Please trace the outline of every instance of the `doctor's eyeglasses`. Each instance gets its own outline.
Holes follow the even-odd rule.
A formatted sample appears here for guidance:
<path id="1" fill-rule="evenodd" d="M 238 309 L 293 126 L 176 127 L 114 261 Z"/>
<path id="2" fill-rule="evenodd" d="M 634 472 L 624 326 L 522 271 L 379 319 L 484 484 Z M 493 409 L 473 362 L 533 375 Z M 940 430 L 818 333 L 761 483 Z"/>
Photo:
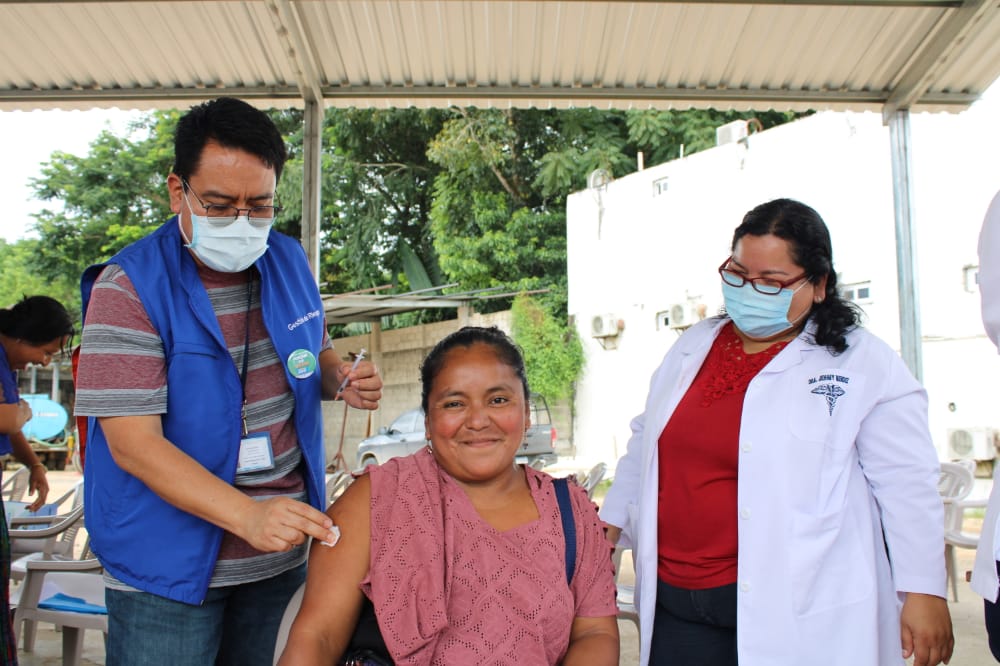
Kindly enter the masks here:
<path id="1" fill-rule="evenodd" d="M 749 278 L 729 266 L 733 257 L 729 257 L 719 266 L 718 270 L 724 282 L 734 287 L 742 287 L 749 283 L 756 292 L 767 295 L 777 295 L 784 289 L 806 278 L 808 274 L 804 272 L 800 275 L 788 280 L 779 280 L 768 277 Z"/>

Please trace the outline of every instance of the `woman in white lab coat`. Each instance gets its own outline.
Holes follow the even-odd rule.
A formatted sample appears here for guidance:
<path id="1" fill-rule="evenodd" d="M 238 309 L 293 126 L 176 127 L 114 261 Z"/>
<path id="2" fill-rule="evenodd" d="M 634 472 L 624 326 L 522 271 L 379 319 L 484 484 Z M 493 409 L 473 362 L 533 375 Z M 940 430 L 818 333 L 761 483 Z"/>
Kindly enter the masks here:
<path id="1" fill-rule="evenodd" d="M 1000 464 L 995 468 L 992 488 L 977 549 L 971 584 L 973 590 L 984 598 L 985 620 L 990 650 L 996 659 L 1000 662 L 1000 615 L 998 569 L 1000 565 L 1000 541 L 997 537 L 1000 530 Z M 982 315 L 985 330 L 990 340 L 1000 349 L 1000 192 L 998 192 L 988 208 L 979 237 L 979 280 Z"/>
<path id="2" fill-rule="evenodd" d="M 660 666 L 755 666 L 762 665 L 889 666 L 913 655 L 915 666 L 948 662 L 953 646 L 943 559 L 943 509 L 937 492 L 938 460 L 928 432 L 926 394 L 893 350 L 858 326 L 859 312 L 838 294 L 828 229 L 813 208 L 784 198 L 752 209 L 735 232 L 731 252 L 719 268 L 727 315 L 696 324 L 674 344 L 653 376 L 644 412 L 631 423 L 633 433 L 601 512 L 612 540 L 634 549 L 642 663 Z"/>

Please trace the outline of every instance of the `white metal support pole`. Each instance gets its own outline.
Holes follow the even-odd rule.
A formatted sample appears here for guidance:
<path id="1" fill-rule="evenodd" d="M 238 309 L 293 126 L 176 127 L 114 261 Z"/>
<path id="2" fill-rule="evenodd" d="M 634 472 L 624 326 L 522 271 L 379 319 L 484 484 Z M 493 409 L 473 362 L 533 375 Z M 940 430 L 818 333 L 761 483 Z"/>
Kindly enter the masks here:
<path id="1" fill-rule="evenodd" d="M 321 171 L 322 131 L 324 112 L 322 100 L 306 100 L 304 117 L 303 188 L 303 200 L 301 225 L 302 241 L 310 267 L 315 278 L 319 281 L 319 237 L 321 190 L 320 175 Z"/>
<path id="2" fill-rule="evenodd" d="M 892 167 L 899 305 L 900 337 L 901 355 L 904 361 L 918 381 L 922 381 L 922 339 L 916 264 L 916 237 L 913 218 L 911 147 L 910 128 L 910 114 L 908 109 L 897 109 L 888 116 Z"/>
<path id="3" fill-rule="evenodd" d="M 61 394 L 60 389 L 60 366 L 58 361 L 56 361 L 51 363 L 51 386 L 50 395 L 52 401 L 59 403 Z"/>

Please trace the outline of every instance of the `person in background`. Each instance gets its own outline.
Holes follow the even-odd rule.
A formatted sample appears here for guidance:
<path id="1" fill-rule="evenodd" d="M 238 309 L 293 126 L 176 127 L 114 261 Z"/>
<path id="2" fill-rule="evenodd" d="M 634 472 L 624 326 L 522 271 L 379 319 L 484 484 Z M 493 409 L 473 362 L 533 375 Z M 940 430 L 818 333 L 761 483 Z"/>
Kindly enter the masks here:
<path id="1" fill-rule="evenodd" d="M 826 666 L 899 665 L 912 656 L 915 666 L 948 663 L 953 647 L 943 556 L 943 507 L 937 491 L 939 464 L 928 430 L 926 393 L 891 348 L 859 326 L 859 312 L 838 293 L 829 232 L 817 211 L 797 201 L 779 198 L 748 211 L 732 237 L 731 253 L 719 267 L 726 314 L 695 324 L 672 346 L 652 378 L 644 412 L 631 422 L 632 435 L 601 510 L 611 538 L 634 550 L 642 665 L 822 664 Z"/>
<path id="2" fill-rule="evenodd" d="M 340 530 L 340 541 L 334 547 L 313 543 L 303 604 L 293 624 L 280 662 L 283 666 L 343 663 L 360 615 L 362 627 L 373 623 L 361 609 L 374 607 L 376 653 L 400 665 L 461 664 L 547 664 L 617 666 L 619 650 L 611 550 L 595 508 L 582 488 L 569 484 L 566 511 L 572 514 L 576 538 L 564 533 L 560 506 L 551 476 L 514 462 L 529 422 L 528 388 L 522 356 L 510 339 L 496 328 L 465 327 L 441 340 L 422 363 L 422 403 L 429 446 L 410 456 L 392 459 L 360 476 L 327 512 Z M 567 558 L 568 545 L 575 549 L 576 556 Z"/>
<path id="3" fill-rule="evenodd" d="M 1000 466 L 996 466 L 992 487 L 977 548 L 971 581 L 971 589 L 984 598 L 984 611 L 989 647 L 996 660 L 1000 662 L 1000 608 L 998 602 L 1000 559 L 1000 539 L 997 534 L 1000 524 L 1000 491 L 998 481 L 1000 477 Z M 1000 349 L 1000 192 L 991 202 L 984 219 L 978 243 L 979 267 L 979 282 L 982 317 L 987 337 Z"/>
<path id="4" fill-rule="evenodd" d="M 77 379 L 76 414 L 89 417 L 85 473 L 85 518 L 93 550 L 105 568 L 109 619 L 108 664 L 270 664 L 283 607 L 304 579 L 307 541 L 329 539 L 332 522 L 323 512 L 325 459 L 320 400 L 341 398 L 354 408 L 376 409 L 383 385 L 372 362 L 363 362 L 354 370 L 334 352 L 326 330 L 323 303 L 300 243 L 273 230 L 276 187 L 287 155 L 282 137 L 268 115 L 244 102 L 223 97 L 195 106 L 179 119 L 174 140 L 175 162 L 166 182 L 171 208 L 177 214 L 150 235 L 85 271 L 82 280 L 84 323 Z"/>
<path id="5" fill-rule="evenodd" d="M 22 431 L 23 426 L 32 419 L 32 411 L 28 403 L 19 396 L 17 373 L 29 364 L 48 365 L 56 354 L 66 350 L 74 334 L 72 319 L 61 302 L 46 296 L 25 297 L 11 308 L 0 309 L 0 455 L 10 454 L 29 469 L 30 478 L 28 490 L 36 498 L 27 508 L 36 512 L 45 502 L 49 490 L 45 465 L 39 461 Z M 11 561 L 7 521 L 0 501 L 0 567 L 3 591 L 0 597 L 0 651 L 0 665 L 17 664 L 17 649 L 13 638 L 8 591 Z"/>

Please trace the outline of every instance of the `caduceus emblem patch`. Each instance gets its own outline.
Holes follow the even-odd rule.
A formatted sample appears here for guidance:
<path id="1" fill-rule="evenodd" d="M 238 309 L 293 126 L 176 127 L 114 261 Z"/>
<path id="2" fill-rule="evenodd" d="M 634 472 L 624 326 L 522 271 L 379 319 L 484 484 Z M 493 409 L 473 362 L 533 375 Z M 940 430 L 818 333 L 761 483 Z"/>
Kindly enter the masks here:
<path id="1" fill-rule="evenodd" d="M 816 385 L 811 389 L 811 393 L 824 397 L 827 405 L 829 415 L 832 416 L 837 400 L 848 393 L 843 385 L 849 384 L 850 378 L 845 376 L 834 374 L 823 374 L 809 380 L 809 385 Z"/>
<path id="2" fill-rule="evenodd" d="M 832 384 L 822 384 L 812 389 L 811 392 L 815 394 L 825 396 L 829 413 L 831 416 L 836 403 L 837 399 L 846 393 L 844 389 L 839 386 Z"/>

